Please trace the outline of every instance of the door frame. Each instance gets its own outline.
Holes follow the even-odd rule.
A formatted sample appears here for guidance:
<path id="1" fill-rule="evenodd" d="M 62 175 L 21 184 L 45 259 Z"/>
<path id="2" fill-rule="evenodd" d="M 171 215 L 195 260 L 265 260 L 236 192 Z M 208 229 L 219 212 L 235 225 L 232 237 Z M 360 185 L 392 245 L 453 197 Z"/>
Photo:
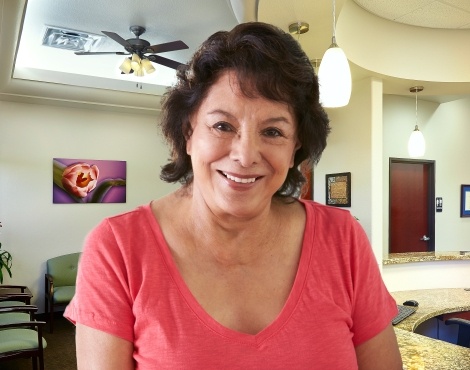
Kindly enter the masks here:
<path id="1" fill-rule="evenodd" d="M 389 188 L 388 186 L 389 194 L 389 219 L 388 226 L 389 230 L 388 245 L 388 250 L 390 250 L 391 240 L 391 218 L 392 202 L 391 195 L 392 171 L 392 163 L 421 164 L 429 166 L 429 174 L 427 186 L 428 186 L 428 200 L 427 198 L 428 206 L 427 221 L 430 240 L 427 245 L 427 248 L 429 252 L 435 251 L 435 179 L 436 165 L 435 160 L 424 160 L 404 158 L 389 157 Z"/>

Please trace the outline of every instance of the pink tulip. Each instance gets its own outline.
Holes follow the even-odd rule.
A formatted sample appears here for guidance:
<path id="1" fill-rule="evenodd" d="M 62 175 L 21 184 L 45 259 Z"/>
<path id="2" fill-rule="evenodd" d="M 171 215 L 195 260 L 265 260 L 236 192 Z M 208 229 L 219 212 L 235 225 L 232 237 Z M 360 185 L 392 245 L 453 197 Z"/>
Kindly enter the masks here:
<path id="1" fill-rule="evenodd" d="M 82 198 L 86 197 L 88 193 L 92 191 L 96 186 L 99 174 L 99 168 L 95 165 L 90 166 L 89 164 L 85 163 L 78 163 L 66 167 L 62 175 L 62 184 L 66 191 L 75 196 Z"/>

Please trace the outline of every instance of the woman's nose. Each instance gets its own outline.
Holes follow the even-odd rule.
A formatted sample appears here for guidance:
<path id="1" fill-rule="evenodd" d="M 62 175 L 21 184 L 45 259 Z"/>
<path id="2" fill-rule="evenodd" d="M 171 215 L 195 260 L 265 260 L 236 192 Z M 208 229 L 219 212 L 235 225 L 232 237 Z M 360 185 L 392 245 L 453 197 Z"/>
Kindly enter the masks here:
<path id="1" fill-rule="evenodd" d="M 259 163 L 261 158 L 259 137 L 253 132 L 248 132 L 244 131 L 244 132 L 239 133 L 233 138 L 232 143 L 231 153 L 230 155 L 231 159 L 237 161 L 243 167 L 250 167 L 255 164 Z"/>

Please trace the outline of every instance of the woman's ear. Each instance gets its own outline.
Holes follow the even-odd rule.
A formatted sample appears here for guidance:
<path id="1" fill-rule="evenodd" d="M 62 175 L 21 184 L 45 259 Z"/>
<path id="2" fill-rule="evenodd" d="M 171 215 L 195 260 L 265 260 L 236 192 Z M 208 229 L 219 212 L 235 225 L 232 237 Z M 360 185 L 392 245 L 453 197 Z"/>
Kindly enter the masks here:
<path id="1" fill-rule="evenodd" d="M 297 151 L 297 150 L 301 148 L 301 144 L 299 140 L 297 140 L 297 142 L 294 148 L 291 158 L 290 164 L 290 168 L 292 168 L 294 165 L 295 155 Z"/>
<path id="2" fill-rule="evenodd" d="M 193 134 L 192 128 L 190 122 L 187 122 L 184 128 L 184 132 L 183 134 L 186 141 L 186 151 L 188 155 L 191 155 L 191 142 L 192 132 Z"/>

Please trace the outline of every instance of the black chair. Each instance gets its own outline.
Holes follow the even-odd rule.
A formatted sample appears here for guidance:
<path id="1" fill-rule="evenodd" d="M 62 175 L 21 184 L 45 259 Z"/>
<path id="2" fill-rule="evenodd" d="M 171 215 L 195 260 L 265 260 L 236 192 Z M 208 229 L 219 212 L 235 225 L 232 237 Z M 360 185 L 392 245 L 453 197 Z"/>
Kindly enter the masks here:
<path id="1" fill-rule="evenodd" d="M 457 345 L 465 347 L 470 348 L 470 320 L 463 319 L 459 318 L 452 318 L 445 321 L 446 326 L 447 325 L 458 325 L 459 327 L 457 342 Z"/>

